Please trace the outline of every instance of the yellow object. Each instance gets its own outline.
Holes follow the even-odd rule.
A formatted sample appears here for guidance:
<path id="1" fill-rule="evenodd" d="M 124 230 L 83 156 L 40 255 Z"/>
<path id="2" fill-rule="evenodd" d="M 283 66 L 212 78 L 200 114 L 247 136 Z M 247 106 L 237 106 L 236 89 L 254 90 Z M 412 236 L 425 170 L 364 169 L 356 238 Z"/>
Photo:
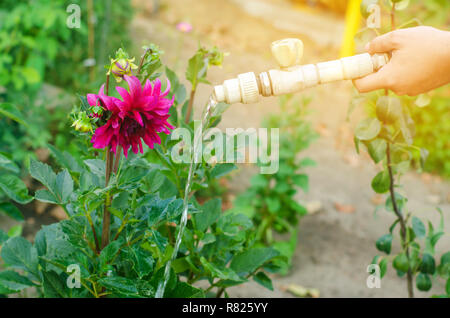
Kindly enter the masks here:
<path id="1" fill-rule="evenodd" d="M 348 0 L 290 0 L 297 5 L 306 5 L 311 8 L 312 7 L 316 7 L 316 6 L 327 9 L 336 13 L 340 14 L 344 14 L 346 10 Z"/>
<path id="2" fill-rule="evenodd" d="M 355 50 L 355 45 L 354 38 L 360 26 L 361 20 L 361 15 L 360 10 L 361 0 L 349 0 L 346 12 L 346 23 L 345 30 L 342 47 L 341 46 L 340 56 L 344 57 L 353 55 Z"/>

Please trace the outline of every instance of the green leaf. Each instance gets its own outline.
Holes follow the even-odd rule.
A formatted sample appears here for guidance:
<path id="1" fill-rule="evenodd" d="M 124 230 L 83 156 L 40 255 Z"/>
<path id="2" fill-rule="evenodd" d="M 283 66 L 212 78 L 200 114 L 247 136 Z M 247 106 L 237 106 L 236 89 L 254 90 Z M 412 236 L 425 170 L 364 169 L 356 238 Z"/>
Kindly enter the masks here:
<path id="1" fill-rule="evenodd" d="M 53 271 L 43 272 L 43 282 L 44 296 L 47 298 L 62 298 L 60 297 L 67 298 L 68 296 L 68 289 L 66 285 L 66 282 L 64 278 Z"/>
<path id="2" fill-rule="evenodd" d="M 195 224 L 197 230 L 201 232 L 205 232 L 209 227 L 219 219 L 222 209 L 221 207 L 222 203 L 220 199 L 216 198 L 206 202 L 201 208 L 201 212 L 194 215 Z"/>
<path id="3" fill-rule="evenodd" d="M 0 248 L 1 246 L 1 245 L 9 239 L 9 238 L 8 234 L 4 232 L 4 231 L 0 229 Z"/>
<path id="4" fill-rule="evenodd" d="M 382 96 L 378 98 L 376 106 L 376 114 L 379 120 L 386 123 L 391 124 L 396 122 L 402 119 L 403 117 L 402 107 L 400 99 L 398 97 L 386 96 Z"/>
<path id="5" fill-rule="evenodd" d="M 356 128 L 355 132 L 355 136 L 360 140 L 369 140 L 373 139 L 378 136 L 381 130 L 381 124 L 379 120 L 375 118 L 367 118 L 359 123 Z"/>
<path id="6" fill-rule="evenodd" d="M 72 178 L 68 171 L 65 169 L 59 173 L 56 178 L 56 186 L 55 190 L 59 197 L 60 201 L 60 203 L 66 203 L 69 199 L 71 195 L 73 192 L 73 186 L 74 186 Z"/>
<path id="7" fill-rule="evenodd" d="M 28 190 L 26 186 L 21 179 L 14 175 L 8 175 L 2 174 L 0 177 L 0 189 L 10 198 L 18 203 L 22 204 L 26 204 L 32 201 L 32 197 L 28 195 Z"/>
<path id="8" fill-rule="evenodd" d="M 426 231 L 425 225 L 423 223 L 418 217 L 414 216 L 413 215 L 412 222 L 412 226 L 415 234 L 418 238 L 422 238 L 425 237 Z"/>
<path id="9" fill-rule="evenodd" d="M 251 179 L 251 183 L 252 187 L 259 188 L 263 188 L 267 186 L 269 182 L 265 176 L 260 174 L 255 174 Z"/>
<path id="10" fill-rule="evenodd" d="M 382 236 L 376 241 L 376 246 L 379 251 L 382 251 L 386 253 L 386 254 L 390 254 L 393 237 L 391 234 L 386 234 Z"/>
<path id="11" fill-rule="evenodd" d="M 220 268 L 214 264 L 210 262 L 207 261 L 205 257 L 201 256 L 200 261 L 204 268 L 211 273 L 213 277 L 216 277 L 223 280 L 227 280 L 240 281 L 242 280 L 236 273 L 232 268 L 228 268 L 226 267 Z"/>
<path id="12" fill-rule="evenodd" d="M 3 244 L 1 251 L 1 256 L 4 262 L 10 266 L 14 268 L 23 270 L 32 274 L 37 278 L 39 277 L 38 272 L 38 258 L 36 249 L 31 245 L 31 243 L 22 237 L 12 237 L 7 241 Z"/>
<path id="13" fill-rule="evenodd" d="M 106 170 L 105 161 L 98 159 L 87 159 L 89 160 L 84 160 L 84 162 L 89 168 L 92 173 L 100 178 L 104 178 L 106 173 Z"/>
<path id="14" fill-rule="evenodd" d="M 39 201 L 44 202 L 55 204 L 59 204 L 59 200 L 54 194 L 47 190 L 37 190 L 35 194 L 35 199 Z"/>
<path id="15" fill-rule="evenodd" d="M 46 164 L 37 161 L 32 159 L 30 162 L 30 173 L 33 178 L 39 181 L 51 191 L 53 192 L 56 182 L 56 175 L 50 167 Z"/>
<path id="16" fill-rule="evenodd" d="M 315 161 L 310 158 L 304 158 L 300 160 L 299 165 L 301 167 L 313 167 L 317 165 Z"/>
<path id="17" fill-rule="evenodd" d="M 422 273 L 427 274 L 431 274 L 431 275 L 435 273 L 436 265 L 435 266 L 435 261 L 432 255 L 428 254 L 429 253 L 424 253 L 422 259 L 422 261 L 419 268 Z"/>
<path id="18" fill-rule="evenodd" d="M 24 218 L 22 213 L 16 206 L 9 202 L 4 202 L 0 203 L 0 212 L 5 214 L 17 221 L 24 221 Z"/>
<path id="19" fill-rule="evenodd" d="M 202 289 L 196 288 L 184 282 L 178 282 L 177 286 L 165 297 L 176 298 L 203 298 L 205 297 L 204 293 Z"/>
<path id="20" fill-rule="evenodd" d="M 29 279 L 21 275 L 14 271 L 7 270 L 0 272 L 0 294 L 10 294 L 19 292 L 24 289 L 35 285 L 29 280 Z"/>
<path id="21" fill-rule="evenodd" d="M 397 204 L 397 206 L 400 212 L 402 211 L 404 207 L 408 200 L 406 197 L 404 197 L 398 193 L 396 191 L 395 194 L 395 200 Z M 391 196 L 388 196 L 387 200 L 386 198 L 385 207 L 387 211 L 389 211 L 393 212 L 394 210 L 391 198 Z"/>
<path id="22" fill-rule="evenodd" d="M 70 171 L 81 173 L 83 169 L 82 169 L 78 163 L 72 155 L 66 151 L 62 152 L 59 150 L 54 146 L 50 144 L 47 145 L 50 150 L 51 154 L 53 155 L 56 160 L 58 164 L 65 168 L 66 168 Z"/>
<path id="23" fill-rule="evenodd" d="M 281 204 L 278 198 L 279 197 L 266 197 L 265 199 L 269 212 L 274 213 L 278 212 L 280 210 L 281 206 Z"/>
<path id="24" fill-rule="evenodd" d="M 273 291 L 273 287 L 271 279 L 263 272 L 258 272 L 253 278 L 255 282 L 272 291 Z"/>
<path id="25" fill-rule="evenodd" d="M 138 289 L 137 289 L 135 281 L 132 280 L 124 277 L 104 277 L 106 278 L 99 279 L 98 282 L 103 286 L 112 291 L 127 295 L 138 295 Z"/>
<path id="26" fill-rule="evenodd" d="M 376 139 L 367 143 L 368 152 L 371 157 L 375 163 L 378 163 L 385 158 L 386 154 L 387 144 L 385 140 L 383 139 Z"/>
<path id="27" fill-rule="evenodd" d="M 389 176 L 388 171 L 384 170 L 385 171 L 380 172 L 376 175 L 372 181 L 371 185 L 373 190 L 377 193 L 384 193 L 390 190 L 390 180 Z"/>
<path id="28" fill-rule="evenodd" d="M 11 160 L 7 157 L 0 153 L 0 169 L 5 169 L 3 170 L 9 171 L 15 173 L 19 173 L 20 171 L 19 167 Z"/>
<path id="29" fill-rule="evenodd" d="M 211 171 L 211 177 L 214 178 L 219 178 L 223 176 L 236 169 L 237 169 L 237 166 L 231 163 L 225 163 L 221 164 L 216 164 L 212 170 Z"/>
<path id="30" fill-rule="evenodd" d="M 416 278 L 416 285 L 419 290 L 424 291 L 428 291 L 431 289 L 432 285 L 431 279 L 430 278 L 427 274 L 419 273 Z"/>
<path id="31" fill-rule="evenodd" d="M 450 294 L 450 278 L 448 278 L 446 284 L 446 293 L 448 297 Z"/>
<path id="32" fill-rule="evenodd" d="M 131 257 L 131 259 L 133 263 L 133 268 L 137 274 L 140 279 L 149 274 L 152 272 L 154 265 L 154 260 L 152 256 L 146 251 L 138 247 L 134 246 L 130 251 Z"/>
<path id="33" fill-rule="evenodd" d="M 202 52 L 197 52 L 193 57 L 189 59 L 188 66 L 186 73 L 186 79 L 191 82 L 193 91 L 195 89 L 196 89 L 198 82 L 202 80 L 206 75 L 208 65 L 204 62 L 203 54 L 200 53 Z"/>
<path id="34" fill-rule="evenodd" d="M 380 262 L 379 264 L 380 268 L 380 278 L 383 278 L 387 271 L 388 260 L 385 258 L 383 258 Z"/>
<path id="35" fill-rule="evenodd" d="M 9 229 L 8 234 L 9 237 L 14 237 L 21 236 L 22 234 L 22 229 L 23 231 L 22 225 L 18 224 L 18 225 L 13 226 Z"/>
<path id="36" fill-rule="evenodd" d="M 308 175 L 304 174 L 297 174 L 299 175 L 294 175 L 292 178 L 293 183 L 299 187 L 306 193 L 309 191 L 309 179 Z"/>
<path id="37" fill-rule="evenodd" d="M 103 267 L 107 264 L 113 261 L 113 259 L 116 255 L 120 249 L 122 242 L 119 240 L 115 240 L 107 245 L 107 246 L 103 248 L 100 254 L 100 262 L 102 267 Z"/>
<path id="38" fill-rule="evenodd" d="M 0 115 L 2 115 L 15 121 L 25 126 L 28 126 L 23 115 L 17 108 L 15 105 L 8 103 L 0 103 Z"/>
<path id="39" fill-rule="evenodd" d="M 230 268 L 239 274 L 247 273 L 251 273 L 257 269 L 265 264 L 266 262 L 279 255 L 279 252 L 272 248 L 266 247 L 268 248 L 252 248 L 245 251 L 235 256 L 230 264 Z"/>

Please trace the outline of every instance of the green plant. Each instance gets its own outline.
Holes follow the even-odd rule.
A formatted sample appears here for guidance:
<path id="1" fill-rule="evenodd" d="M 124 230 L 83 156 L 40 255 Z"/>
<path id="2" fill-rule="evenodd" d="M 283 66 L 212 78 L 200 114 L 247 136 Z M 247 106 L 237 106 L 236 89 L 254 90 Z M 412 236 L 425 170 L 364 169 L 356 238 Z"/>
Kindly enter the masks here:
<path id="1" fill-rule="evenodd" d="M 269 246 L 273 245 L 280 253 L 288 258 L 289 262 L 282 271 L 286 273 L 297 244 L 297 233 L 296 226 L 300 217 L 307 213 L 306 208 L 300 203 L 296 197 L 299 188 L 305 192 L 309 191 L 309 179 L 307 174 L 300 172 L 306 167 L 315 165 L 314 161 L 306 157 L 300 158 L 299 153 L 307 148 L 317 136 L 312 130 L 310 124 L 305 121 L 306 111 L 311 99 L 305 98 L 300 101 L 296 99 L 291 95 L 280 97 L 280 112 L 269 116 L 264 123 L 264 127 L 276 128 L 280 127 L 279 170 L 273 174 L 256 174 L 251 180 L 251 186 L 234 201 L 234 211 L 243 211 L 252 219 L 256 226 L 257 240 Z M 291 236 L 286 240 L 275 239 L 272 232 L 281 233 L 287 233 Z"/>
<path id="2" fill-rule="evenodd" d="M 385 90 L 384 94 L 377 92 L 358 98 L 358 102 L 365 103 L 369 118 L 362 120 L 355 128 L 355 143 L 358 154 L 361 146 L 365 148 L 374 162 L 383 168 L 372 180 L 372 189 L 378 193 L 388 193 L 384 209 L 395 214 L 395 220 L 389 229 L 389 233 L 382 236 L 376 242 L 377 250 L 390 255 L 396 227 L 399 233 L 401 249 L 395 255 L 385 257 L 376 256 L 371 263 L 379 265 L 381 278 L 385 275 L 390 260 L 399 277 L 406 276 L 408 296 L 414 298 L 414 279 L 418 290 L 427 291 L 432 287 L 431 275 L 437 276 L 435 256 L 435 247 L 440 238 L 444 235 L 443 228 L 443 216 L 441 210 L 441 221 L 436 231 L 432 223 L 428 221 L 428 232 L 421 218 L 413 215 L 407 208 L 407 198 L 395 190 L 400 187 L 399 183 L 401 175 L 408 171 L 413 163 L 419 163 L 422 168 L 428 155 L 428 151 L 413 145 L 415 130 L 415 124 L 411 116 L 411 109 L 416 106 L 405 98 L 397 97 Z M 439 275 L 447 281 L 447 296 L 449 283 L 448 256 L 443 256 L 439 269 Z M 390 10 L 391 29 L 395 29 L 396 17 L 396 4 L 400 1 L 393 1 Z"/>
<path id="3" fill-rule="evenodd" d="M 104 154 L 97 149 L 83 148 L 80 160 L 51 146 L 51 151 L 61 169 L 57 173 L 46 164 L 30 159 L 29 169 L 31 176 L 45 186 L 34 194 L 35 200 L 60 205 L 66 212 L 69 219 L 41 228 L 33 244 L 21 237 L 1 238 L 1 257 L 7 267 L 0 275 L 0 294 L 14 294 L 30 287 L 36 288 L 38 296 L 51 297 L 153 297 L 164 276 L 165 265 L 171 259 L 182 214 L 185 184 L 187 179 L 187 164 L 174 162 L 170 151 L 177 143 L 170 135 L 160 135 L 161 140 L 154 144 L 154 149 L 145 148 L 143 155 L 129 154 L 127 158 L 120 158 L 121 148 L 114 156 L 109 145 Z M 197 297 L 226 295 L 226 288 L 243 283 L 251 278 L 268 288 L 272 288 L 270 280 L 263 270 L 276 271 L 279 267 L 275 263 L 284 259 L 275 249 L 258 245 L 254 237 L 251 220 L 244 215 L 230 212 L 222 213 L 220 199 L 213 199 L 200 206 L 193 195 L 212 178 L 217 178 L 232 170 L 234 166 L 227 164 L 208 164 L 203 162 L 196 167 L 194 186 L 188 196 L 189 221 L 180 248 L 170 269 L 164 297 Z M 107 110 L 101 103 L 92 105 L 92 96 L 87 99 L 82 97 L 80 106 L 73 111 L 78 137 L 88 144 L 93 132 L 98 135 L 98 127 L 103 127 L 114 115 L 111 109 Z M 159 58 L 161 52 L 155 45 L 147 46 L 136 74 L 140 79 L 155 77 L 162 68 Z M 176 116 L 181 112 L 180 105 L 185 104 L 182 84 L 170 69 L 163 68 L 171 84 L 169 100 L 174 97 L 170 120 L 173 124 L 185 122 L 184 118 Z M 217 124 L 224 107 L 218 107 L 211 123 Z M 209 286 L 203 289 L 193 286 L 198 280 L 208 280 Z M 109 76 L 103 93 L 109 94 Z M 192 130 L 194 122 L 184 126 Z M 79 276 L 80 288 L 75 287 Z M 134 124 L 128 121 L 121 124 Z"/>

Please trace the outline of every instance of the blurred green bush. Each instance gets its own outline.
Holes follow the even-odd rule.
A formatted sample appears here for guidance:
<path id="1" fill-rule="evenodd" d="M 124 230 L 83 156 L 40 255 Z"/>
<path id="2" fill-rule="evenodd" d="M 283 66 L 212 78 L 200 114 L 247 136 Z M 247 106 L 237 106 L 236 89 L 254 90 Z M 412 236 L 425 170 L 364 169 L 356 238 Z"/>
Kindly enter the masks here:
<path id="1" fill-rule="evenodd" d="M 64 150 L 71 146 L 72 135 L 66 129 L 69 123 L 68 116 L 73 102 L 71 98 L 60 100 L 61 96 L 76 93 L 83 95 L 93 87 L 98 87 L 100 82 L 104 81 L 104 65 L 108 63 L 107 56 L 113 54 L 113 48 L 129 44 L 128 27 L 133 15 L 130 0 L 45 0 L 33 1 L 29 0 L 15 1 L 8 0 L 0 2 L 0 103 L 14 103 L 22 114 L 27 125 L 20 125 L 0 115 L 0 152 L 8 152 L 17 163 L 23 161 L 32 150 L 43 147 L 50 142 L 56 144 Z M 72 4 L 80 5 L 80 28 L 68 28 L 67 21 L 73 12 L 67 8 Z M 61 88 L 61 90 L 44 87 L 44 82 Z"/>

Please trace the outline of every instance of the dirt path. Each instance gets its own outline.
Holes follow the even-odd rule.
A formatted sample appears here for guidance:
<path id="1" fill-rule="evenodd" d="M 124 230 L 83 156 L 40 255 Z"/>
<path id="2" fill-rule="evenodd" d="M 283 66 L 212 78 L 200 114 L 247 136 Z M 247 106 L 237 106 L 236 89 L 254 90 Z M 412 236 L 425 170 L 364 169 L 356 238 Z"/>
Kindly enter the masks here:
<path id="1" fill-rule="evenodd" d="M 357 110 L 350 122 L 346 122 L 347 109 L 352 93 L 350 83 L 337 83 L 311 89 L 303 94 L 313 97 L 311 120 L 322 137 L 303 153 L 317 161 L 318 166 L 309 170 L 311 191 L 306 195 L 299 193 L 299 201 L 321 201 L 322 211 L 302 218 L 299 227 L 299 244 L 290 273 L 284 277 L 274 277 L 275 292 L 270 292 L 253 283 L 230 289 L 230 295 L 240 297 L 290 297 L 282 288 L 292 283 L 308 287 L 319 288 L 322 297 L 407 297 L 405 281 L 397 277 L 394 270 L 390 267 L 380 289 L 366 288 L 367 266 L 377 252 L 374 241 L 386 232 L 395 216 L 381 210 L 374 218 L 375 201 L 379 200 L 371 190 L 370 183 L 377 170 L 364 156 L 358 157 L 353 149 L 352 128 L 362 111 Z M 141 11 L 133 23 L 133 33 L 138 45 L 152 40 L 166 50 L 165 59 L 171 65 L 178 63 L 178 70 L 185 70 L 185 63 L 195 50 L 199 40 L 204 44 L 215 44 L 230 53 L 221 69 L 212 69 L 209 75 L 210 82 L 217 83 L 246 71 L 262 71 L 274 66 L 269 48 L 272 41 L 287 37 L 300 37 L 305 43 L 305 63 L 338 58 L 338 48 L 335 41 L 317 41 L 317 28 L 308 33 L 321 18 L 311 23 L 311 18 L 294 20 L 292 10 L 280 9 L 271 13 L 267 8 L 267 2 L 258 10 L 258 0 L 249 1 L 245 7 L 233 0 L 166 0 L 158 16 Z M 417 216 L 425 216 L 436 222 L 440 219 L 432 206 L 439 202 L 447 221 L 446 232 L 450 234 L 450 185 L 436 177 L 422 176 L 410 173 L 403 178 L 403 190 L 410 198 L 409 207 Z M 255 105 L 233 105 L 224 116 L 221 127 L 259 127 L 262 120 L 267 114 L 277 110 L 277 99 L 268 98 Z M 252 168 L 242 167 L 232 180 L 232 192 L 240 192 L 248 186 L 250 176 L 256 171 Z M 180 21 L 187 21 L 193 24 L 194 33 L 183 37 L 173 27 Z M 206 101 L 211 89 L 204 85 L 198 90 L 196 108 L 197 114 L 203 106 L 200 101 Z M 320 31 L 331 39 L 340 36 L 341 22 L 335 19 L 336 28 L 324 27 Z M 437 245 L 438 256 L 450 249 L 450 241 L 447 234 Z M 356 208 L 353 213 L 346 214 L 336 211 L 334 203 L 348 204 Z M 445 287 L 438 284 L 434 290 L 440 293 Z M 298 33 L 292 32 L 292 25 L 298 25 Z M 422 297 L 430 295 L 416 291 L 417 296 Z M 394 245 L 394 251 L 400 247 Z"/>

